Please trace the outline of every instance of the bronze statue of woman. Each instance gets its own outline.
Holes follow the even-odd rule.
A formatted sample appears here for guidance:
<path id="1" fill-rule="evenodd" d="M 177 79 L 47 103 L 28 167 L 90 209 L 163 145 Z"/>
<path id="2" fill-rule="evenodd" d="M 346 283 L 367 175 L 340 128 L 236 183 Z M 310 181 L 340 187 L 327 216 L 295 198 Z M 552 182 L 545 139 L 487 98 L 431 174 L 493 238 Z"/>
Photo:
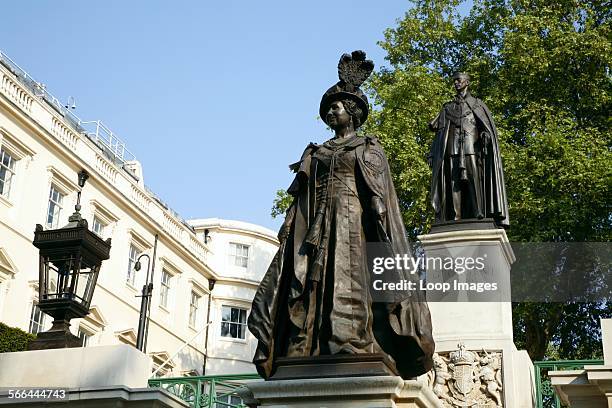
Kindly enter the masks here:
<path id="1" fill-rule="evenodd" d="M 412 378 L 429 370 L 434 349 L 429 310 L 422 293 L 395 295 L 392 302 L 373 301 L 366 243 L 385 243 L 393 253 L 407 254 L 410 250 L 387 160 L 381 145 L 375 138 L 358 136 L 355 131 L 367 120 L 369 108 L 367 98 L 359 87 L 372 72 L 374 65 L 361 50 L 341 57 L 338 67 L 340 81 L 324 93 L 320 105 L 320 117 L 336 133 L 333 138 L 320 145 L 310 143 L 299 161 L 289 167 L 297 174 L 288 191 L 293 200 L 279 233 L 280 247 L 256 293 L 248 321 L 249 329 L 259 341 L 253 361 L 260 374 L 267 379 L 274 373 L 278 357 L 304 357 L 345 354 L 353 355 L 385 354 L 403 378 Z M 397 281 L 410 277 L 397 276 Z"/>

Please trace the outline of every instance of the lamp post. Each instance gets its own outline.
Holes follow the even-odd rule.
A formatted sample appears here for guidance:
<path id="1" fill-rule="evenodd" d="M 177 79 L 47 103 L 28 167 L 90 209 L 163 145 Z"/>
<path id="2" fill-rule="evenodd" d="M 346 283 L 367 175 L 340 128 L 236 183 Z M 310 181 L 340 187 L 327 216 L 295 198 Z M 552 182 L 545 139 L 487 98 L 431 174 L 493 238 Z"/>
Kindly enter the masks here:
<path id="1" fill-rule="evenodd" d="M 156 233 L 153 254 L 153 259 L 147 254 L 142 254 L 138 257 L 134 267 L 136 271 L 140 270 L 142 266 L 140 259 L 146 256 L 147 260 L 147 270 L 145 282 L 142 289 L 141 300 L 141 305 L 140 309 L 136 348 L 142 352 L 146 352 L 146 348 L 150 317 L 150 309 L 153 286 L 153 278 L 155 266 L 155 262 L 158 239 L 158 235 Z"/>
<path id="2" fill-rule="evenodd" d="M 62 228 L 45 231 L 41 224 L 36 225 L 33 245 L 39 249 L 39 298 L 38 307 L 45 313 L 54 318 L 51 330 L 38 334 L 36 339 L 29 343 L 28 350 L 78 347 L 82 346 L 82 340 L 70 332 L 70 319 L 81 318 L 89 314 L 89 309 L 102 261 L 108 259 L 111 246 L 111 239 L 104 240 L 88 229 L 87 221 L 81 217 L 80 208 L 81 191 L 79 189 L 74 213 L 69 217 L 69 223 Z M 80 170 L 78 183 L 81 190 L 89 176 L 85 170 Z"/>

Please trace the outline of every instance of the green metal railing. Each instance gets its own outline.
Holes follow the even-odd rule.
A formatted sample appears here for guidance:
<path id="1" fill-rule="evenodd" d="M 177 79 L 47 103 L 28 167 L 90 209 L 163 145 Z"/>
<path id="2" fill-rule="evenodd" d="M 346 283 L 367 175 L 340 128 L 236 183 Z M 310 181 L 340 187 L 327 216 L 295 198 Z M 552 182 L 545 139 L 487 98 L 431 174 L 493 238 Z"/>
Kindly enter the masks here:
<path id="1" fill-rule="evenodd" d="M 602 365 L 604 360 L 564 360 L 560 361 L 538 361 L 534 362 L 536 393 L 536 408 L 560 408 L 564 407 L 555 392 L 548 375 L 548 371 L 580 370 L 589 365 Z"/>
<path id="2" fill-rule="evenodd" d="M 188 403 L 191 408 L 246 408 L 241 399 L 236 393 L 236 390 L 242 386 L 246 380 L 260 379 L 261 377 L 256 374 L 241 374 L 239 375 L 201 376 L 195 376 L 168 378 L 155 378 L 148 381 L 150 387 L 154 387 L 163 389 L 176 396 Z"/>
<path id="3" fill-rule="evenodd" d="M 240 374 L 238 375 L 200 376 L 165 378 L 155 378 L 149 380 L 149 386 L 163 389 L 187 402 L 191 408 L 246 408 L 236 391 L 248 380 L 254 380 L 262 378 L 257 374 Z M 548 375 L 548 371 L 579 370 L 588 365 L 602 365 L 604 360 L 566 360 L 562 361 L 538 361 L 534 362 L 536 390 L 536 408 L 560 408 L 564 407 L 555 392 Z"/>

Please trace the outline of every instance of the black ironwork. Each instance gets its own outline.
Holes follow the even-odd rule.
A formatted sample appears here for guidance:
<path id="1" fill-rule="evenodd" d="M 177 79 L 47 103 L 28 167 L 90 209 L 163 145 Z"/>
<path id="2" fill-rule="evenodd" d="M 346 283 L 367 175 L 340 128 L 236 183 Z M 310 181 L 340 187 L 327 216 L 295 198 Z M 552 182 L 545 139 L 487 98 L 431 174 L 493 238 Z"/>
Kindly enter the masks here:
<path id="1" fill-rule="evenodd" d="M 104 240 L 88 229 L 87 221 L 80 216 L 80 192 L 79 190 L 75 211 L 69 218 L 69 223 L 63 228 L 51 230 L 44 230 L 41 224 L 37 224 L 33 243 L 39 250 L 39 296 L 38 307 L 45 313 L 53 317 L 53 324 L 50 330 L 38 334 L 36 340 L 30 342 L 28 349 L 32 350 L 57 348 L 78 347 L 82 345 L 82 340 L 70 332 L 70 319 L 84 317 L 88 314 L 93 294 L 102 262 L 110 257 L 111 239 Z M 79 174 L 79 187 L 83 187 L 89 175 L 83 169 Z"/>
<path id="2" fill-rule="evenodd" d="M 152 259 L 148 254 L 141 254 L 137 259 L 134 268 L 138 272 L 141 268 L 140 258 L 146 257 L 148 261 L 147 264 L 147 272 L 145 282 L 142 289 L 141 300 L 141 304 L 139 318 L 139 324 L 137 336 L 137 342 L 136 346 L 139 351 L 146 352 L 146 347 L 150 318 L 150 314 L 151 300 L 153 288 L 153 281 L 156 253 L 158 240 L 158 236 L 156 233 Z"/>

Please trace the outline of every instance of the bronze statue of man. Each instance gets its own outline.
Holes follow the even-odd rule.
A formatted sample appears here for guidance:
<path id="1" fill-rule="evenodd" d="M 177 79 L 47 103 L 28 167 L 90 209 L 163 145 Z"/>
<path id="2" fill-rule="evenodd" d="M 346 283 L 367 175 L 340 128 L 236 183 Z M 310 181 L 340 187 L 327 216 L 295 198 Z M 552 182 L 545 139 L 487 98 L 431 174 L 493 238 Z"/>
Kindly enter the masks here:
<path id="1" fill-rule="evenodd" d="M 499 139 L 492 115 L 487 106 L 479 99 L 472 96 L 469 91 L 469 75 L 465 73 L 458 73 L 453 76 L 454 84 L 457 93 L 455 99 L 445 104 L 439 114 L 430 124 L 430 128 L 436 133 L 429 158 L 429 163 L 432 168 L 431 193 L 431 202 L 435 212 L 435 223 L 473 219 L 492 218 L 498 226 L 509 227 L 509 218 L 503 170 L 499 147 Z"/>
<path id="2" fill-rule="evenodd" d="M 247 327 L 259 341 L 253 361 L 261 375 L 267 379 L 276 372 L 278 358 L 296 358 L 322 361 L 321 356 L 368 356 L 382 355 L 403 378 L 412 378 L 431 369 L 434 346 L 429 309 L 422 295 L 401 293 L 389 302 L 374 301 L 371 291 L 372 276 L 368 267 L 367 243 L 384 243 L 393 253 L 408 254 L 410 250 L 387 160 L 382 147 L 376 138 L 359 136 L 356 131 L 367 119 L 369 108 L 367 98 L 359 87 L 368 78 L 374 66 L 362 50 L 341 56 L 338 66 L 340 81 L 323 94 L 319 110 L 321 118 L 336 133 L 333 138 L 321 144 L 310 143 L 298 162 L 289 167 L 297 174 L 288 191 L 293 200 L 279 233 L 280 247 L 255 295 Z M 412 278 L 393 271 L 396 282 Z"/>

